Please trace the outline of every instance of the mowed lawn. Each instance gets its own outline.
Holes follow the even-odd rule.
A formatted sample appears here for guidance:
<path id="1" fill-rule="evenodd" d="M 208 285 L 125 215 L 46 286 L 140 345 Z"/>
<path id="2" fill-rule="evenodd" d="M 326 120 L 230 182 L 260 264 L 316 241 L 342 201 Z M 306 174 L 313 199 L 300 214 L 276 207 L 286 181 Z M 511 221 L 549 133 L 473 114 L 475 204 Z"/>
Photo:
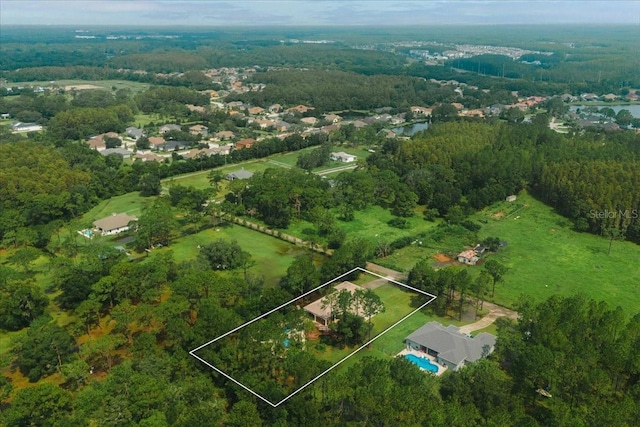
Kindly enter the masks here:
<path id="1" fill-rule="evenodd" d="M 230 241 L 236 240 L 242 249 L 250 253 L 255 264 L 248 270 L 254 273 L 260 274 L 265 277 L 266 286 L 275 286 L 281 277 L 285 275 L 288 268 L 296 256 L 304 254 L 306 250 L 284 241 L 238 225 L 232 225 L 224 227 L 208 229 L 195 234 L 175 239 L 169 247 L 160 249 L 157 251 L 173 250 L 176 262 L 187 261 L 196 258 L 199 252 L 198 246 L 207 244 L 219 239 Z"/>
<path id="2" fill-rule="evenodd" d="M 123 89 L 128 89 L 135 93 L 145 90 L 151 86 L 149 83 L 144 83 L 122 80 L 57 80 L 53 82 L 49 81 L 29 82 L 29 85 L 34 86 L 50 87 L 53 86 L 61 87 L 70 86 L 75 86 L 90 85 L 107 90 L 112 90 L 115 86 L 116 90 Z"/>
<path id="3" fill-rule="evenodd" d="M 213 170 L 220 171 L 223 175 L 242 169 L 255 173 L 263 171 L 268 168 L 277 166 L 270 164 L 263 159 L 259 160 L 255 160 L 224 166 L 217 168 L 170 177 L 162 180 L 162 185 L 167 188 L 173 183 L 184 186 L 192 186 L 197 189 L 206 189 L 211 187 L 208 177 L 209 173 Z M 222 196 L 227 193 L 226 187 L 227 181 L 223 179 L 219 193 Z"/>
<path id="4" fill-rule="evenodd" d="M 106 217 L 115 213 L 125 213 L 136 216 L 140 214 L 145 204 L 150 202 L 154 199 L 153 197 L 147 198 L 141 197 L 138 192 L 133 192 L 117 196 L 115 196 L 100 203 L 88 212 L 82 216 L 81 222 L 89 224 L 96 220 Z"/>
<path id="5" fill-rule="evenodd" d="M 518 195 L 516 210 L 507 216 L 500 216 L 514 209 L 506 202 L 502 202 L 474 215 L 474 219 L 488 221 L 479 232 L 480 237 L 495 236 L 507 242 L 507 246 L 491 257 L 509 267 L 503 283 L 496 285 L 495 303 L 512 307 L 521 295 L 526 295 L 530 300 L 541 301 L 553 295 L 567 296 L 580 293 L 599 301 L 605 301 L 613 308 L 619 305 L 629 313 L 636 313 L 640 305 L 640 246 L 630 242 L 614 241 L 611 252 L 608 256 L 609 239 L 603 237 L 573 231 L 570 222 L 552 209 L 527 194 Z"/>

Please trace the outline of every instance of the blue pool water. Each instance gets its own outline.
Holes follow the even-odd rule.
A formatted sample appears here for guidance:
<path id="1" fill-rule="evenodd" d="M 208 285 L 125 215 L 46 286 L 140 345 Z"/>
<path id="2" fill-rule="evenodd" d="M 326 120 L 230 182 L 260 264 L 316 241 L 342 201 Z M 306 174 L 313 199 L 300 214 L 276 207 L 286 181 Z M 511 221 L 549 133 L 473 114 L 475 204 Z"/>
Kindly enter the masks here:
<path id="1" fill-rule="evenodd" d="M 288 339 L 284 339 L 283 344 L 285 348 L 288 348 L 290 345 L 290 340 Z"/>
<path id="2" fill-rule="evenodd" d="M 425 358 L 418 357 L 412 354 L 406 354 L 405 358 L 422 369 L 428 370 L 433 373 L 437 373 L 439 368 L 429 360 Z"/>

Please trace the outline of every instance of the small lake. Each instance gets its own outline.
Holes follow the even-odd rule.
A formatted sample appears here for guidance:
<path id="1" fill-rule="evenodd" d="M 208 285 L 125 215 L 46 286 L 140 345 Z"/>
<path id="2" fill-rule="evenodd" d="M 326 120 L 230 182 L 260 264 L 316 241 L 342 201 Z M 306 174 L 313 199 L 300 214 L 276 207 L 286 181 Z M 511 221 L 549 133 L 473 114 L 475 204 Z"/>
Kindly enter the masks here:
<path id="1" fill-rule="evenodd" d="M 640 105 L 636 104 L 632 105 L 608 104 L 602 104 L 598 105 L 574 105 L 570 106 L 570 110 L 575 112 L 578 108 L 582 111 L 587 108 L 591 107 L 595 107 L 599 109 L 607 107 L 613 109 L 617 115 L 620 110 L 624 109 L 628 110 L 635 118 L 640 118 Z"/>
<path id="2" fill-rule="evenodd" d="M 415 123 L 411 125 L 407 126 L 399 127 L 391 129 L 395 134 L 400 135 L 411 136 L 418 132 L 428 129 L 430 123 L 424 122 L 420 123 Z"/>

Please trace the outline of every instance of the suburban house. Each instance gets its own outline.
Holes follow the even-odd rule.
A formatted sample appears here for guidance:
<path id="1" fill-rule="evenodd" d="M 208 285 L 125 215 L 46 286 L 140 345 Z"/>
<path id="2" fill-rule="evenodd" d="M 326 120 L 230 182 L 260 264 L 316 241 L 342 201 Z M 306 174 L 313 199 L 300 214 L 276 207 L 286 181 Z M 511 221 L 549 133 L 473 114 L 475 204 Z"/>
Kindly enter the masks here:
<path id="1" fill-rule="evenodd" d="M 506 197 L 506 201 L 508 202 L 512 202 L 516 201 L 517 197 L 516 195 L 510 195 Z"/>
<path id="2" fill-rule="evenodd" d="M 357 160 L 357 156 L 353 155 L 343 152 L 332 152 L 330 155 L 330 159 L 334 161 L 337 161 L 347 163 L 354 162 Z"/>
<path id="3" fill-rule="evenodd" d="M 426 324 L 405 338 L 406 349 L 422 352 L 434 357 L 439 364 L 456 371 L 463 367 L 467 363 L 474 362 L 493 353 L 496 341 L 496 336 L 484 332 L 472 337 L 459 332 L 459 328 L 452 325 L 445 327 L 440 323 L 433 321 Z"/>
<path id="4" fill-rule="evenodd" d="M 298 113 L 303 114 L 307 112 L 316 109 L 313 107 L 311 107 L 303 105 L 297 105 L 297 106 L 289 108 L 289 109 L 285 110 L 290 113 Z"/>
<path id="5" fill-rule="evenodd" d="M 413 114 L 417 116 L 431 116 L 432 114 L 432 108 L 430 108 L 419 106 L 412 106 L 410 109 Z"/>
<path id="6" fill-rule="evenodd" d="M 208 136 L 208 127 L 198 124 L 199 125 L 194 125 L 189 127 L 189 132 L 194 135 L 200 135 L 204 137 Z"/>
<path id="7" fill-rule="evenodd" d="M 127 159 L 131 157 L 132 153 L 132 152 L 122 148 L 108 148 L 110 149 L 98 150 L 103 156 L 116 155 L 120 155 L 123 159 Z"/>
<path id="8" fill-rule="evenodd" d="M 252 115 L 258 115 L 264 113 L 265 111 L 262 107 L 256 106 L 257 107 L 252 107 L 248 109 L 249 114 Z"/>
<path id="9" fill-rule="evenodd" d="M 322 327 L 328 327 L 333 320 L 332 303 L 332 299 L 330 295 L 328 295 L 317 300 L 303 307 L 303 308 L 314 320 L 317 323 Z M 347 281 L 346 281 L 339 284 L 334 287 L 334 294 L 339 292 L 345 290 L 353 294 L 357 291 L 364 289 L 359 286 Z M 350 307 L 349 311 L 362 316 L 359 309 L 356 307 Z"/>
<path id="10" fill-rule="evenodd" d="M 215 134 L 215 137 L 221 140 L 226 140 L 230 139 L 235 138 L 235 133 L 231 131 L 220 131 Z"/>
<path id="11" fill-rule="evenodd" d="M 129 215 L 125 213 L 115 214 L 95 221 L 93 224 L 97 232 L 101 233 L 103 236 L 110 235 L 114 235 L 129 230 L 131 221 L 137 221 L 137 217 Z"/>
<path id="12" fill-rule="evenodd" d="M 153 153 L 142 153 L 138 152 L 134 157 L 135 160 L 139 160 L 143 162 L 150 161 L 163 161 L 167 158 Z"/>
<path id="13" fill-rule="evenodd" d="M 176 124 L 167 124 L 162 126 L 161 126 L 158 131 L 160 134 L 164 134 L 170 131 L 181 131 L 181 126 Z"/>
<path id="14" fill-rule="evenodd" d="M 249 171 L 243 170 L 245 169 L 241 169 L 230 173 L 226 175 L 226 179 L 230 181 L 237 180 L 242 180 L 251 178 L 253 175 L 253 173 Z"/>
<path id="15" fill-rule="evenodd" d="M 307 117 L 303 118 L 299 121 L 307 125 L 314 126 L 318 121 L 318 119 L 314 117 Z"/>
<path id="16" fill-rule="evenodd" d="M 136 140 L 144 136 L 144 131 L 141 129 L 134 127 L 127 127 L 125 131 L 126 135 L 130 137 L 131 139 Z"/>
<path id="17" fill-rule="evenodd" d="M 245 138 L 247 139 L 243 139 L 236 142 L 235 147 L 237 149 L 251 148 L 255 142 L 255 140 L 250 138 Z"/>
<path id="18" fill-rule="evenodd" d="M 25 132 L 41 131 L 44 128 L 40 125 L 35 123 L 23 123 L 19 122 L 12 125 L 12 133 Z"/>
<path id="19" fill-rule="evenodd" d="M 342 117 L 338 115 L 334 114 L 326 114 L 324 117 L 325 120 L 331 123 L 336 123 L 342 120 Z"/>
<path id="20" fill-rule="evenodd" d="M 90 148 L 97 151 L 102 151 L 106 149 L 106 145 L 103 139 L 101 138 L 94 137 L 94 138 L 89 139 L 87 143 Z"/>
<path id="21" fill-rule="evenodd" d="M 457 260 L 462 263 L 469 265 L 476 265 L 476 264 L 479 259 L 479 258 L 474 250 L 469 250 L 461 252 L 457 256 Z"/>
<path id="22" fill-rule="evenodd" d="M 153 148 L 157 148 L 161 146 L 166 142 L 164 138 L 162 137 L 153 136 L 148 138 L 149 140 L 150 146 Z"/>

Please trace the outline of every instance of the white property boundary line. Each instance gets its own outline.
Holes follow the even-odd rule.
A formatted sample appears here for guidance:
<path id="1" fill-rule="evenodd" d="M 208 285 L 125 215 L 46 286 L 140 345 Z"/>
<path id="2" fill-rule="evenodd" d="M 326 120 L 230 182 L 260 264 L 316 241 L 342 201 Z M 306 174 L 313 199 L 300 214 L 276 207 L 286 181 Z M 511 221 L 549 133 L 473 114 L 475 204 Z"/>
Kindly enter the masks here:
<path id="1" fill-rule="evenodd" d="M 279 306 L 235 328 L 216 338 L 189 351 L 189 354 L 258 398 L 275 408 L 289 399 L 335 368 L 360 351 L 368 346 L 374 341 L 411 316 L 435 300 L 436 296 L 392 279 L 373 272 L 360 267 L 357 267 L 349 271 Z M 354 272 L 359 271 L 367 273 L 429 297 L 429 300 L 387 328 L 352 352 L 312 379 L 298 388 L 278 402 L 274 403 L 257 393 L 215 366 L 195 354 L 199 350 L 239 330 L 300 299 L 324 287 L 329 285 Z"/>

